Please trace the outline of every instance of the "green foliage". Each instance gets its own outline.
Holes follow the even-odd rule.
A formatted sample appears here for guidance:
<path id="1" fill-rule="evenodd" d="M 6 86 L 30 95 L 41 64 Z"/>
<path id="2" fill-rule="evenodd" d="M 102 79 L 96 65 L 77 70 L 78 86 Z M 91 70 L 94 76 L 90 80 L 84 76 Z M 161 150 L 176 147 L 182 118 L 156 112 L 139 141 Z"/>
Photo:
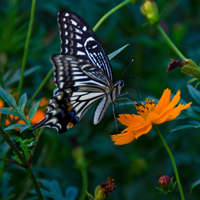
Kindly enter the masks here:
<path id="1" fill-rule="evenodd" d="M 46 188 L 41 190 L 43 196 L 45 197 L 49 197 L 50 199 L 57 200 L 75 200 L 77 196 L 78 192 L 76 188 L 74 187 L 70 187 L 65 190 L 65 194 L 63 195 L 62 191 L 59 184 L 56 180 L 50 181 L 44 180 L 39 181 L 41 182 L 42 186 L 43 186 Z M 35 194 L 35 191 L 33 190 L 31 191 L 29 191 L 33 194 Z"/>
<path id="2" fill-rule="evenodd" d="M 18 117 L 24 121 L 28 125 L 24 124 L 19 124 L 21 123 L 11 125 L 5 128 L 4 131 L 13 130 L 11 129 L 16 129 L 20 128 L 20 133 L 22 132 L 31 126 L 31 122 L 35 114 L 36 113 L 40 103 L 40 101 L 39 101 L 30 108 L 29 115 L 29 119 L 28 121 L 25 115 L 25 108 L 27 101 L 27 95 L 25 94 L 22 95 L 19 100 L 18 105 L 17 104 L 14 98 L 14 97 L 1 87 L 0 88 L 0 94 L 1 96 L 9 106 L 11 106 L 13 109 L 6 107 L 4 107 L 0 109 L 0 113 L 8 115 L 13 115 Z"/>
<path id="3" fill-rule="evenodd" d="M 46 76 L 52 68 L 49 57 L 60 52 L 60 42 L 57 21 L 58 11 L 64 9 L 74 11 L 83 17 L 92 28 L 101 17 L 111 9 L 122 2 L 121 0 L 111 1 L 87 0 L 74 1 L 52 0 L 37 1 L 33 29 L 29 46 L 21 98 L 17 102 L 8 91 L 18 91 L 22 61 L 29 22 L 31 6 L 31 1 L 11 1 L 1 0 L 0 5 L 0 92 L 5 107 L 0 109 L 1 126 L 5 128 L 6 115 L 15 115 L 27 123 L 25 124 L 12 124 L 4 129 L 11 140 L 20 133 L 14 129 L 20 128 L 21 143 L 27 155 L 33 155 L 32 168 L 36 179 L 43 179 L 39 185 L 42 193 L 46 199 L 79 199 L 81 194 L 83 179 L 79 170 L 76 166 L 72 151 L 79 145 L 83 150 L 87 163 L 88 191 L 92 191 L 104 180 L 108 177 L 115 178 L 116 190 L 109 195 L 108 200 L 124 200 L 135 199 L 139 200 L 148 199 L 166 199 L 154 189 L 160 175 L 167 174 L 171 177 L 174 176 L 172 165 L 158 137 L 153 131 L 124 146 L 115 146 L 109 136 L 116 133 L 116 127 L 112 113 L 112 108 L 108 109 L 100 124 L 93 126 L 92 121 L 94 107 L 90 109 L 77 125 L 65 134 L 59 135 L 55 129 L 45 128 L 42 135 L 26 132 L 39 106 L 39 101 L 42 97 L 51 98 L 55 87 L 52 76 L 40 91 L 36 99 L 37 103 L 31 107 L 27 118 L 25 112 L 27 104 Z M 198 167 L 200 163 L 199 154 L 200 150 L 199 145 L 200 138 L 199 131 L 200 112 L 199 85 L 194 82 L 187 86 L 187 82 L 192 78 L 187 75 L 181 73 L 179 68 L 167 73 L 166 72 L 170 59 L 180 59 L 166 43 L 156 27 L 148 25 L 144 26 L 145 19 L 141 14 L 139 8 L 143 1 L 136 4 L 129 4 L 118 10 L 108 18 L 104 22 L 98 29 L 96 33 L 107 53 L 113 52 L 121 47 L 129 46 L 114 57 L 111 61 L 116 82 L 118 80 L 126 67 L 134 56 L 134 62 L 128 69 L 123 77 L 125 84 L 131 87 L 123 87 L 122 93 L 127 91 L 138 101 L 142 101 L 148 96 L 159 99 L 163 92 L 168 86 L 175 94 L 180 88 L 182 100 L 187 103 L 193 101 L 192 106 L 180 115 L 179 120 L 164 123 L 159 128 L 173 153 L 178 168 L 186 199 L 194 200 L 199 199 L 199 172 Z M 199 18 L 200 2 L 188 1 L 156 0 L 159 11 L 162 14 L 160 24 L 181 52 L 188 58 L 200 64 L 200 49 Z M 37 199 L 33 186 L 29 181 L 25 170 L 16 165 L 1 160 L 0 165 L 0 199 L 20 200 Z M 8 151 L 8 145 L 1 136 L 0 158 L 9 159 L 13 151 Z M 33 137 L 38 141 L 37 147 L 34 151 L 33 145 L 29 147 L 23 141 Z M 129 101 L 127 105 L 130 113 L 136 113 L 135 109 Z M 176 187 L 173 193 L 174 200 L 181 199 Z M 122 103 L 118 101 L 124 113 L 128 112 Z M 121 112 L 116 105 L 116 118 Z M 119 132 L 126 127 L 119 124 Z M 189 191 L 191 187 L 193 189 L 191 195 Z M 137 74 L 138 78 L 134 78 Z"/>
<path id="4" fill-rule="evenodd" d="M 196 186 L 200 185 L 200 180 L 196 180 L 198 181 L 195 181 L 192 185 L 190 193 L 192 193 L 192 191 Z"/>
<path id="5" fill-rule="evenodd" d="M 14 140 L 19 143 L 20 143 L 19 146 L 21 150 L 20 152 L 28 161 L 31 155 L 32 156 L 34 152 L 30 149 L 32 147 L 38 142 L 33 140 L 35 139 L 33 138 L 22 140 L 22 138 L 20 137 L 15 137 Z M 13 156 L 15 157 L 12 156 L 13 159 L 20 163 L 21 163 L 21 162 L 17 155 Z"/>

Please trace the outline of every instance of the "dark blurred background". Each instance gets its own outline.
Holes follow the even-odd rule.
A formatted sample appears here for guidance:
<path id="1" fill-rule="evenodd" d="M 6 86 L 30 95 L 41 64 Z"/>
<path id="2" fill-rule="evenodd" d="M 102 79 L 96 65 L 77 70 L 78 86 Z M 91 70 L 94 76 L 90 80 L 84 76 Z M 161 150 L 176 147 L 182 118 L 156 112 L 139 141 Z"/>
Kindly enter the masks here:
<path id="1" fill-rule="evenodd" d="M 93 113 L 95 106 L 93 106 L 76 126 L 67 133 L 60 135 L 53 129 L 46 128 L 39 140 L 33 159 L 33 169 L 38 179 L 57 180 L 63 191 L 70 186 L 77 187 L 81 192 L 82 182 L 80 172 L 76 167 L 72 155 L 73 145 L 71 141 L 72 136 L 84 150 L 88 163 L 89 192 L 92 193 L 97 185 L 111 177 L 115 180 L 116 189 L 107 199 L 114 200 L 143 200 L 168 199 L 168 195 L 164 196 L 157 191 L 159 177 L 163 175 L 174 176 L 172 164 L 164 147 L 158 136 L 153 130 L 129 144 L 121 146 L 115 146 L 109 136 L 116 133 L 116 129 L 111 106 L 110 106 L 100 124 L 96 126 L 92 124 Z M 134 56 L 134 62 L 124 75 L 125 84 L 136 89 L 124 87 L 121 92 L 129 91 L 136 100 L 142 100 L 148 96 L 160 98 L 165 88 L 170 88 L 174 94 L 180 89 L 182 98 L 187 102 L 193 101 L 187 89 L 187 83 L 191 77 L 182 74 L 178 68 L 166 74 L 167 67 L 171 59 L 180 60 L 166 43 L 155 26 L 145 25 L 145 19 L 141 14 L 139 9 L 142 2 L 135 4 L 129 4 L 111 15 L 99 28 L 96 33 L 102 44 L 108 54 L 127 44 L 131 44 L 115 57 L 111 61 L 116 81 L 120 79 L 123 72 Z M 121 2 L 120 0 L 43 0 L 36 2 L 36 6 L 33 30 L 29 48 L 26 69 L 34 69 L 32 73 L 24 79 L 23 93 L 27 93 L 29 99 L 52 67 L 49 59 L 51 55 L 60 53 L 60 42 L 57 15 L 59 11 L 64 9 L 73 11 L 82 16 L 92 28 L 104 14 Z M 7 84 L 7 88 L 18 88 L 18 82 L 10 80 L 12 76 L 21 66 L 31 7 L 31 1 L 23 0 L 0 0 L 0 64 L 3 74 L 10 73 L 5 80 L 12 83 Z M 200 60 L 200 2 L 192 0 L 181 1 L 177 0 L 156 0 L 162 18 L 160 23 L 169 36 L 183 54 L 188 58 L 193 59 L 198 65 Z M 188 123 L 189 119 L 184 119 L 165 123 L 160 126 L 160 130 L 173 153 L 178 167 L 181 180 L 186 199 L 194 200 L 199 198 L 199 185 L 190 195 L 190 190 L 192 183 L 200 178 L 199 168 L 200 164 L 199 153 L 199 144 L 200 138 L 198 130 L 191 129 L 169 133 L 175 126 Z M 15 196 L 11 199 L 17 199 L 27 182 L 27 176 L 24 171 L 12 164 L 6 164 L 5 177 L 5 182 L 8 186 L 13 188 L 12 192 Z M 39 94 L 36 100 L 46 97 L 48 99 L 52 97 L 54 86 L 52 74 L 51 78 Z M 177 186 L 174 191 L 174 199 L 180 199 Z M 120 109 L 116 108 L 116 117 L 120 113 Z M 120 130 L 125 129 L 123 125 L 118 124 Z M 129 105 L 130 111 L 134 111 L 133 106 Z M 125 106 L 121 107 L 126 112 Z M 136 74 L 139 78 L 133 78 Z M 24 199 L 28 199 L 28 193 Z"/>

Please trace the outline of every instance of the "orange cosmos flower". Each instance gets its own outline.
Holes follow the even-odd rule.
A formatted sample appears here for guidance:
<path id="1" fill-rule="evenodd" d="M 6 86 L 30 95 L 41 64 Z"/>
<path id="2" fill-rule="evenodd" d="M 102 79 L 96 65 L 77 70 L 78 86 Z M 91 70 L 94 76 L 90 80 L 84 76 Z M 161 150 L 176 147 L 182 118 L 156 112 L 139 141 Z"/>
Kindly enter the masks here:
<path id="1" fill-rule="evenodd" d="M 190 106 L 192 102 L 189 103 L 185 105 L 180 104 L 176 107 L 175 107 L 179 101 L 180 99 L 180 90 L 178 91 L 172 100 L 170 100 L 171 98 L 171 91 L 170 89 L 166 89 L 157 105 L 156 106 L 153 100 L 151 101 L 148 99 L 145 100 L 146 104 L 142 103 L 143 104 L 137 104 L 136 102 L 136 108 L 139 115 L 129 114 L 120 114 L 118 120 L 123 124 L 127 126 L 127 128 L 120 133 L 122 134 L 119 134 L 111 135 L 112 140 L 115 141 L 114 145 L 121 145 L 129 143 L 140 136 L 147 133 L 152 129 L 153 125 L 161 124 L 165 122 L 166 121 L 170 121 L 174 119 L 180 114 L 182 110 L 186 109 Z"/>
<path id="2" fill-rule="evenodd" d="M 49 102 L 47 98 L 44 97 L 41 101 L 40 104 L 40 106 L 32 120 L 31 123 L 33 125 L 37 123 L 44 118 L 45 118 L 46 114 L 45 115 L 46 106 L 48 103 Z M 5 126 L 9 126 L 11 124 L 11 120 L 16 120 L 17 122 L 15 123 L 26 124 L 23 120 L 22 120 L 18 118 L 19 117 L 13 115 L 9 115 L 6 120 L 5 122 Z M 4 106 L 3 102 L 0 98 L 0 108 L 3 108 Z M 0 120 L 1 118 L 1 112 L 0 114 Z M 26 116 L 28 120 L 28 115 L 26 115 Z M 9 107 L 9 108 L 13 109 L 10 107 Z M 28 110 L 27 111 L 28 113 Z"/>

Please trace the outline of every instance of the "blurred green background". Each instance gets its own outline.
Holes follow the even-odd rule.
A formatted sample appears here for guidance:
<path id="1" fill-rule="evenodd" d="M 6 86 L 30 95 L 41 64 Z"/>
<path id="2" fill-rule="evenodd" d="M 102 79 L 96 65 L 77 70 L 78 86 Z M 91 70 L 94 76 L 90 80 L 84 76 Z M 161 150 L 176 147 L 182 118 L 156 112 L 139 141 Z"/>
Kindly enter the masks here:
<path id="1" fill-rule="evenodd" d="M 73 147 L 72 138 L 83 148 L 88 162 L 88 174 L 89 186 L 88 191 L 93 194 L 94 188 L 109 177 L 115 179 L 116 190 L 109 195 L 108 200 L 142 200 L 169 199 L 168 196 L 164 196 L 157 191 L 159 177 L 163 175 L 174 176 L 171 161 L 158 136 L 153 130 L 129 144 L 121 146 L 115 146 L 109 136 L 116 133 L 116 129 L 111 106 L 107 111 L 101 123 L 96 126 L 92 124 L 94 105 L 76 126 L 67 133 L 60 135 L 53 129 L 46 128 L 40 139 L 33 158 L 33 169 L 37 179 L 57 180 L 63 191 L 70 186 L 76 187 L 80 193 L 82 186 L 82 181 L 80 172 L 76 167 L 72 154 Z M 155 26 L 145 25 L 145 19 L 141 14 L 139 8 L 142 2 L 136 4 L 129 4 L 111 15 L 99 28 L 96 33 L 102 44 L 108 54 L 127 44 L 131 44 L 111 61 L 116 81 L 120 79 L 123 72 L 134 56 L 134 62 L 124 75 L 125 84 L 136 89 L 136 90 L 124 87 L 121 92 L 129 91 L 136 100 L 142 100 L 149 95 L 159 99 L 165 89 L 170 88 L 174 94 L 180 89 L 182 98 L 187 102 L 193 101 L 186 87 L 190 77 L 181 73 L 179 68 L 166 74 L 167 67 L 171 59 L 180 60 L 165 42 Z M 82 16 L 92 28 L 104 14 L 121 2 L 120 0 L 43 0 L 36 2 L 36 7 L 33 30 L 29 48 L 26 69 L 35 69 L 34 73 L 25 78 L 22 94 L 27 93 L 29 99 L 52 67 L 49 59 L 51 55 L 60 53 L 60 42 L 57 15 L 60 10 L 64 9 L 73 11 Z M 5 80 L 7 88 L 18 88 L 18 82 L 13 80 L 12 76 L 21 66 L 24 48 L 30 15 L 31 1 L 23 0 L 0 0 L 0 65 L 3 75 L 9 72 Z M 200 60 L 200 2 L 192 0 L 181 1 L 177 0 L 156 0 L 157 5 L 162 16 L 161 25 L 175 44 L 186 57 L 192 59 L 198 64 Z M 181 180 L 186 199 L 194 200 L 200 198 L 199 185 L 190 193 L 191 184 L 200 178 L 199 168 L 200 164 L 200 149 L 199 144 L 200 138 L 198 130 L 191 129 L 184 131 L 169 132 L 178 125 L 185 124 L 191 119 L 168 122 L 160 126 L 160 130 L 173 153 L 178 167 Z M 24 170 L 8 162 L 5 167 L 0 190 L 2 196 L 7 190 L 14 195 L 12 199 L 18 199 L 26 186 L 28 178 Z M 36 100 L 46 97 L 48 99 L 52 97 L 54 86 L 53 75 L 38 96 Z M 174 191 L 174 199 L 180 199 L 177 186 Z M 0 152 L 2 157 L 3 149 L 8 148 L 4 143 Z M 28 199 L 32 195 L 28 193 L 23 199 Z M 121 112 L 116 106 L 116 116 Z M 124 126 L 118 124 L 119 130 L 123 130 Z M 8 158 L 12 155 L 11 151 L 7 154 Z M 134 110 L 130 104 L 129 109 Z M 136 74 L 139 78 L 133 78 Z M 121 108 L 126 112 L 125 107 Z"/>

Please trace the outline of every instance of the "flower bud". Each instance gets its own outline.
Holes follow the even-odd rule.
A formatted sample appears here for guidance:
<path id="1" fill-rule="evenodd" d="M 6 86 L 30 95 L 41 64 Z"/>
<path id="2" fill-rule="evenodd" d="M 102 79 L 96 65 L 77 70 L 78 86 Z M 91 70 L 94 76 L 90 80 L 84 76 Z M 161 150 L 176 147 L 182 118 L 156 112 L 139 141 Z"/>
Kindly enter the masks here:
<path id="1" fill-rule="evenodd" d="M 171 71 L 176 68 L 179 67 L 181 67 L 181 72 L 185 74 L 189 74 L 188 75 L 196 77 L 199 81 L 200 79 L 200 67 L 198 66 L 197 65 L 194 61 L 190 59 L 186 59 L 185 61 L 180 61 L 172 60 L 170 64 L 168 66 L 167 72 Z"/>
<path id="2" fill-rule="evenodd" d="M 114 190 L 115 190 L 114 181 L 114 179 L 109 178 L 106 180 L 108 180 L 105 184 L 104 182 L 99 185 L 95 188 L 94 197 L 89 193 L 86 190 L 86 193 L 89 199 L 92 200 L 105 200 L 105 199 L 109 194 L 111 192 Z"/>
<path id="3" fill-rule="evenodd" d="M 83 148 L 82 148 L 79 146 L 78 146 L 74 148 L 72 152 L 72 155 L 76 163 L 77 168 L 81 169 L 85 169 L 87 165 L 87 161 L 85 157 Z"/>
<path id="4" fill-rule="evenodd" d="M 158 11 L 158 9 L 156 3 L 152 0 L 146 0 L 142 5 L 140 8 L 141 13 L 147 18 L 149 24 L 154 24 L 159 22 L 160 18 Z"/>
<path id="5" fill-rule="evenodd" d="M 160 177 L 158 182 L 161 189 L 166 192 L 172 189 L 172 181 L 169 176 L 163 175 L 164 176 Z"/>
<path id="6" fill-rule="evenodd" d="M 183 73 L 194 76 L 198 79 L 200 80 L 200 67 L 198 67 L 194 61 L 190 59 L 187 59 L 185 64 L 182 66 L 181 71 Z"/>

